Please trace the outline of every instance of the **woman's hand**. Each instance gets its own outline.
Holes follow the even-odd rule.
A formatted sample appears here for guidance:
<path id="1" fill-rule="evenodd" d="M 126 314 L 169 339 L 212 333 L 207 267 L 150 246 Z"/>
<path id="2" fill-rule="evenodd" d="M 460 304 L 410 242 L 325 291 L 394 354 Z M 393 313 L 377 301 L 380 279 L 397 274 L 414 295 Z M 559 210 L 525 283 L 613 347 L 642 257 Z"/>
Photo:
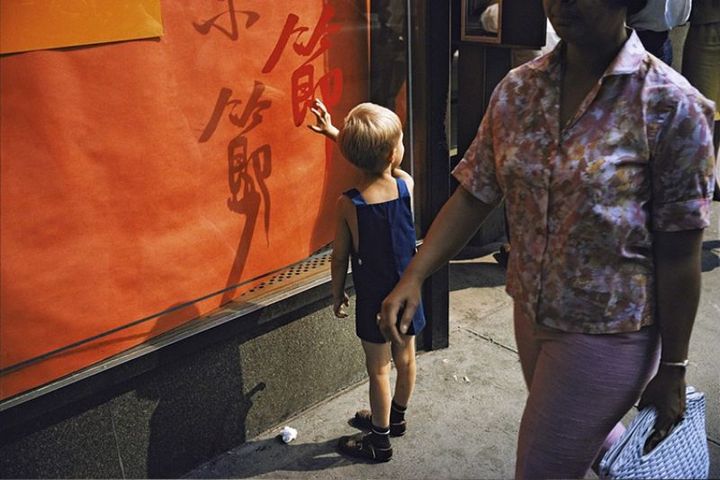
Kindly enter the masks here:
<path id="1" fill-rule="evenodd" d="M 644 454 L 649 453 L 668 435 L 673 426 L 681 420 L 685 411 L 686 403 L 686 392 L 685 371 L 684 367 L 670 366 L 661 365 L 654 378 L 647 385 L 641 397 L 639 408 L 642 409 L 648 406 L 654 406 L 657 412 L 657 416 L 653 432 L 648 438 L 644 448 Z"/>
<path id="2" fill-rule="evenodd" d="M 345 318 L 349 316 L 346 309 L 349 305 L 349 297 L 344 291 L 342 298 L 335 299 L 333 306 L 333 312 L 337 318 Z"/>
<path id="3" fill-rule="evenodd" d="M 308 127 L 315 132 L 324 135 L 333 140 L 336 140 L 338 135 L 339 131 L 332 123 L 331 117 L 324 104 L 319 99 L 315 99 L 309 110 L 316 116 L 316 125 L 308 125 Z"/>
<path id="4" fill-rule="evenodd" d="M 415 281 L 412 277 L 405 275 L 398 283 L 382 303 L 381 311 L 377 317 L 378 326 L 386 340 L 391 341 L 397 344 L 402 344 L 403 340 L 400 334 L 406 334 L 413 317 L 417 309 L 421 303 L 421 293 L 422 281 Z"/>
<path id="5" fill-rule="evenodd" d="M 421 247 L 410 263 L 395 287 L 383 301 L 380 313 L 377 318 L 378 325 L 385 339 L 398 344 L 403 344 L 401 335 L 406 333 L 417 309 L 421 303 L 421 288 L 425 279 L 456 255 L 475 233 L 480 225 L 495 206 L 483 203 L 466 190 L 460 185 L 440 211 L 432 223 Z M 398 326 L 398 316 L 400 316 L 400 321 Z"/>

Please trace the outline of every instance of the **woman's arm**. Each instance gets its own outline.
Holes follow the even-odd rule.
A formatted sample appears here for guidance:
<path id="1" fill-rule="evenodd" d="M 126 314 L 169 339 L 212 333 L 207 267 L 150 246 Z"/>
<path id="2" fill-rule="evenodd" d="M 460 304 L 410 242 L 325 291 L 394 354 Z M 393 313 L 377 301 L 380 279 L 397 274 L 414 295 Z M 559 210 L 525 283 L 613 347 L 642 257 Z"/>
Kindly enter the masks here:
<path id="1" fill-rule="evenodd" d="M 421 247 L 408 266 L 397 285 L 383 302 L 380 316 L 378 323 L 385 338 L 394 342 L 403 343 L 396 325 L 399 310 L 404 309 L 400 323 L 400 332 L 405 333 L 421 300 L 421 289 L 423 281 L 435 271 L 455 256 L 474 234 L 493 208 L 477 199 L 460 185 L 442 208 L 433 222 Z"/>
<path id="2" fill-rule="evenodd" d="M 331 259 L 331 280 L 333 300 L 333 310 L 336 317 L 341 318 L 347 317 L 348 314 L 345 309 L 349 304 L 349 299 L 345 291 L 345 284 L 352 241 L 351 233 L 346 220 L 347 209 L 353 205 L 348 206 L 349 200 L 344 195 L 338 198 L 336 205 L 336 219 L 335 217 L 336 228 Z"/>
<path id="3" fill-rule="evenodd" d="M 656 375 L 647 386 L 641 398 L 640 408 L 650 405 L 656 406 L 658 413 L 654 432 L 646 443 L 646 452 L 652 450 L 668 433 L 674 424 L 681 419 L 685 409 L 685 370 L 684 366 L 670 365 L 684 362 L 688 358 L 689 342 L 700 297 L 702 229 L 673 232 L 654 232 L 653 250 L 655 269 L 656 295 L 656 317 L 660 330 L 662 346 L 661 364 Z"/>

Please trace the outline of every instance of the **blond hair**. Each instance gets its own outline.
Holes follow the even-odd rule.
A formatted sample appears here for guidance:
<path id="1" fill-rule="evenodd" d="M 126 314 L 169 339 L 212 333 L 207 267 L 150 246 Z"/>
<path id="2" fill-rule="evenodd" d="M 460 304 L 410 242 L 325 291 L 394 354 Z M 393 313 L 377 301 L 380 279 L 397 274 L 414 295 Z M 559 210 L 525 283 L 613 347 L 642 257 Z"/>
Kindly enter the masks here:
<path id="1" fill-rule="evenodd" d="M 402 130 L 402 125 L 398 116 L 387 108 L 371 103 L 361 103 L 352 109 L 345 118 L 344 125 L 339 133 L 337 141 L 341 151 L 346 158 L 357 167 L 365 171 L 375 173 L 383 171 L 387 166 L 393 151 L 401 138 Z"/>

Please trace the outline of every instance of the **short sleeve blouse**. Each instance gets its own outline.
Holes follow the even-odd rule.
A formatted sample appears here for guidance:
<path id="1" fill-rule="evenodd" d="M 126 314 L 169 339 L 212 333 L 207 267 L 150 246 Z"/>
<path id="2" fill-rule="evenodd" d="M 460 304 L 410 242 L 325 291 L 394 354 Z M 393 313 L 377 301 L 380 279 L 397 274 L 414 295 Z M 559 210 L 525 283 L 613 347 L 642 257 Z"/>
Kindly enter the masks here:
<path id="1" fill-rule="evenodd" d="M 512 244 L 507 276 L 507 292 L 540 324 L 569 332 L 606 333 L 634 331 L 653 323 L 655 296 L 652 244 L 653 231 L 675 231 L 705 228 L 709 223 L 714 163 L 712 139 L 714 106 L 674 70 L 646 52 L 634 31 L 599 81 L 564 128 L 559 125 L 560 48 L 510 72 L 496 88 L 475 140 L 452 173 L 466 190 L 485 203 L 494 204 L 505 198 Z"/>

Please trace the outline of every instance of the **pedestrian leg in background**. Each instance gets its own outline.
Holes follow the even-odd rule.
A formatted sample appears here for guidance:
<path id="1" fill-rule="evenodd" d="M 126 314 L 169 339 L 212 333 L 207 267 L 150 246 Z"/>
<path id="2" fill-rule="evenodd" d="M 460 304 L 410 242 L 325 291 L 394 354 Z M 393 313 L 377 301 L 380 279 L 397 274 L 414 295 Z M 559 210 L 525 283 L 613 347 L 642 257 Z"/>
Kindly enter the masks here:
<path id="1" fill-rule="evenodd" d="M 720 101 L 720 22 L 698 24 L 691 22 L 685 42 L 683 54 L 682 74 L 705 96 L 716 103 L 716 110 L 714 136 L 714 142 L 716 155 L 719 151 L 720 135 L 720 116 L 718 112 Z M 720 202 L 720 190 L 717 177 L 713 199 Z"/>

